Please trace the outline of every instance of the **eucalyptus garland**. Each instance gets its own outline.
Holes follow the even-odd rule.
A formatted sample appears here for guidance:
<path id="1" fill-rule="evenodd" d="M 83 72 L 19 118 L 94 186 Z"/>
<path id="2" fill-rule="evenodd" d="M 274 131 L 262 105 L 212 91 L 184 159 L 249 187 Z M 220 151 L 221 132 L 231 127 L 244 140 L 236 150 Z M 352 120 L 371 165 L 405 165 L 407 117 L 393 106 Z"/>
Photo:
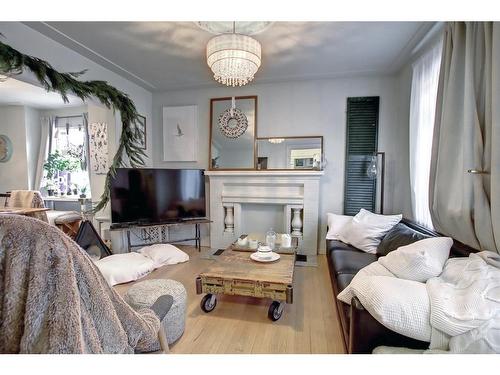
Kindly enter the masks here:
<path id="1" fill-rule="evenodd" d="M 106 176 L 104 192 L 96 206 L 92 209 L 94 213 L 104 208 L 110 200 L 110 189 L 111 179 L 115 176 L 117 167 L 125 166 L 124 153 L 128 158 L 130 166 L 136 168 L 144 165 L 145 152 L 139 146 L 144 136 L 144 132 L 140 126 L 131 126 L 141 121 L 133 101 L 124 93 L 104 81 L 81 81 L 77 79 L 87 71 L 59 73 L 47 62 L 41 59 L 24 54 L 5 44 L 0 41 L 0 74 L 7 75 L 18 75 L 26 71 L 32 72 L 40 83 L 48 92 L 52 91 L 60 94 L 64 102 L 68 102 L 68 94 L 72 94 L 84 101 L 91 98 L 96 98 L 109 109 L 119 110 L 122 123 L 122 130 L 118 148 Z"/>

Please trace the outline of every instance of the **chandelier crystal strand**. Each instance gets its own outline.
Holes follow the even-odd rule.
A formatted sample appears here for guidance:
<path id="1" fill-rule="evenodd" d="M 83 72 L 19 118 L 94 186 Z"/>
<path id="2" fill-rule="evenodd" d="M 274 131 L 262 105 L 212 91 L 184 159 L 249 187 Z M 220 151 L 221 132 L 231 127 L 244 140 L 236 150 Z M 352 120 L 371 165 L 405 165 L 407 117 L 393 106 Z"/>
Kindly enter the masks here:
<path id="1" fill-rule="evenodd" d="M 239 34 L 222 34 L 211 39 L 207 45 L 207 63 L 214 75 L 215 80 L 225 85 L 234 87 L 237 86 L 242 86 L 253 80 L 254 76 L 261 64 L 261 46 L 258 41 L 248 36 Z"/>

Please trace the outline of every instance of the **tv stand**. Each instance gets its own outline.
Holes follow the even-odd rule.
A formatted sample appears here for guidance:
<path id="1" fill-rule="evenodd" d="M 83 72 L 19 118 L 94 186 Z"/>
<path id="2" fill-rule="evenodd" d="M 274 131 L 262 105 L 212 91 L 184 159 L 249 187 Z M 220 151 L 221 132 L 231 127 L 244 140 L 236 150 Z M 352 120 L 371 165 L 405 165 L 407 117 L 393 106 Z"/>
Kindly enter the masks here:
<path id="1" fill-rule="evenodd" d="M 110 230 L 115 231 L 125 231 L 127 239 L 127 251 L 129 252 L 134 248 L 148 246 L 156 244 L 170 244 L 191 241 L 195 241 L 195 247 L 201 252 L 201 241 L 200 224 L 209 224 L 212 222 L 208 219 L 194 219 L 192 220 L 178 221 L 174 222 L 157 224 L 143 224 L 139 223 L 122 226 L 112 226 Z M 187 225 L 194 225 L 195 230 L 194 237 L 177 239 L 172 241 L 170 239 L 170 228 Z M 132 243 L 132 234 L 133 235 L 142 242 L 139 243 Z"/>

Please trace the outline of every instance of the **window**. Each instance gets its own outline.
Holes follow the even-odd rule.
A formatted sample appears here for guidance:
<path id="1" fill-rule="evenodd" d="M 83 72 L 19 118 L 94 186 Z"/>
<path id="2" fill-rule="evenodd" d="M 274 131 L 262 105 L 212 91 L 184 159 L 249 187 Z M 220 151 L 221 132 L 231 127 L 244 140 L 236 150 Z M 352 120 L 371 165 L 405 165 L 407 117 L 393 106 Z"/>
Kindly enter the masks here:
<path id="1" fill-rule="evenodd" d="M 289 149 L 289 167 L 293 169 L 304 169 L 319 168 L 321 160 L 321 148 L 298 148 L 297 147 Z"/>
<path id="2" fill-rule="evenodd" d="M 410 176 L 412 207 L 414 221 L 433 229 L 429 206 L 429 184 L 433 134 L 440 66 L 441 58 L 442 44 L 438 43 L 413 64 L 413 71 L 411 91 L 410 118 Z"/>
<path id="3" fill-rule="evenodd" d="M 45 185 L 49 194 L 51 189 L 55 194 L 66 195 L 77 195 L 84 193 L 90 198 L 90 187 L 87 152 L 88 148 L 87 143 L 87 131 L 86 122 L 84 116 L 56 117 L 55 121 L 50 133 L 49 146 L 49 154 L 44 166 L 45 171 L 44 175 Z"/>

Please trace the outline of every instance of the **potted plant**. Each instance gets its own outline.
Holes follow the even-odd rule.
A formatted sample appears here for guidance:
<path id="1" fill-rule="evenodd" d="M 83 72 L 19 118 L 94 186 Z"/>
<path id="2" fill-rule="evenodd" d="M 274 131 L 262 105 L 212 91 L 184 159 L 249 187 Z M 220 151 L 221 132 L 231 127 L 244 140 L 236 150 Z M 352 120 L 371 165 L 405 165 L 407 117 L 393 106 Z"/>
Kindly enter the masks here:
<path id="1" fill-rule="evenodd" d="M 72 172 L 77 170 L 79 166 L 79 162 L 76 158 L 71 155 L 65 155 L 61 154 L 57 149 L 54 153 L 50 153 L 47 158 L 46 162 L 44 164 L 44 169 L 47 173 L 47 179 L 53 179 L 60 172 Z"/>
<path id="2" fill-rule="evenodd" d="M 71 153 L 62 154 L 57 150 L 54 152 L 49 154 L 45 163 L 43 167 L 46 172 L 46 176 L 48 180 L 52 180 L 55 178 L 59 178 L 59 182 L 63 185 L 60 193 L 62 197 L 67 193 L 71 196 L 71 191 L 69 187 L 66 188 L 64 187 L 66 179 L 61 180 L 61 174 L 66 173 L 72 172 L 78 170 L 80 163 Z"/>
<path id="3" fill-rule="evenodd" d="M 55 187 L 54 182 L 52 180 L 48 180 L 46 183 L 45 187 L 47 192 L 48 196 L 52 196 L 54 195 Z"/>
<path id="4" fill-rule="evenodd" d="M 80 189 L 80 198 L 86 198 L 86 194 L 87 188 L 88 187 L 84 186 Z"/>
<path id="5" fill-rule="evenodd" d="M 72 191 L 74 195 L 77 195 L 78 193 L 78 185 L 74 183 L 73 185 L 72 183 Z"/>

